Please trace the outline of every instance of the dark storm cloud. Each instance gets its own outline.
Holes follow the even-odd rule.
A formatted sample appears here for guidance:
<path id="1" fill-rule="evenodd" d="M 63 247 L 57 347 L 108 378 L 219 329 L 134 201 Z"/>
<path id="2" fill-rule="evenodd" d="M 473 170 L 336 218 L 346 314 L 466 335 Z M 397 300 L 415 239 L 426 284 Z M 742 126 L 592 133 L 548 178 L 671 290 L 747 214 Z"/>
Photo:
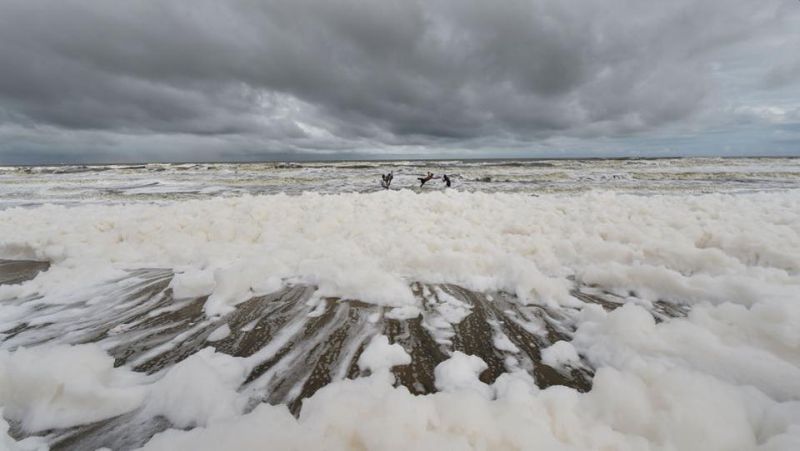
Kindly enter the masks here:
<path id="1" fill-rule="evenodd" d="M 706 105 L 715 88 L 711 67 L 714 53 L 774 32 L 797 8 L 785 1 L 754 2 L 750 0 L 647 2 L 630 0 L 586 1 L 322 1 L 156 1 L 0 0 L 0 123 L 14 132 L 0 133 L 0 152 L 35 153 L 37 128 L 56 129 L 66 152 L 103 152 L 88 137 L 102 135 L 122 149 L 138 139 L 143 145 L 158 142 L 180 145 L 187 155 L 206 147 L 224 155 L 226 148 L 281 151 L 329 151 L 403 146 L 434 147 L 475 142 L 506 145 L 557 136 L 575 137 L 618 136 L 640 133 L 689 118 Z M 764 75 L 772 84 L 784 83 L 794 66 L 775 66 L 774 75 Z"/>

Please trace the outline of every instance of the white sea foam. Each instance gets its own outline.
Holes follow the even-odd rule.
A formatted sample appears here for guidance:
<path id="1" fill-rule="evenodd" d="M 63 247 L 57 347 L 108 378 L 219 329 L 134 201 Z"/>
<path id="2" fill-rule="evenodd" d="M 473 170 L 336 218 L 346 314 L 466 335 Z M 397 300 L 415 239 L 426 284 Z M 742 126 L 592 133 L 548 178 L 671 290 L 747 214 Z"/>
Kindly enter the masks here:
<path id="1" fill-rule="evenodd" d="M 518 347 L 508 338 L 508 336 L 502 333 L 497 333 L 493 338 L 493 344 L 496 349 L 513 353 L 516 353 L 520 351 Z"/>
<path id="2" fill-rule="evenodd" d="M 369 370 L 373 373 L 389 369 L 394 366 L 411 363 L 411 358 L 406 352 L 400 344 L 389 344 L 389 338 L 383 335 L 376 335 L 372 339 L 359 358 L 358 363 L 361 370 Z"/>
<path id="3" fill-rule="evenodd" d="M 221 340 L 227 338 L 231 333 L 230 327 L 226 324 L 224 324 L 211 333 L 207 338 L 208 341 L 213 342 Z"/>
<path id="4" fill-rule="evenodd" d="M 211 348 L 206 348 L 197 352 L 168 370 L 160 380 L 149 388 L 149 395 L 146 407 L 150 413 L 164 416 L 177 427 L 203 426 L 221 419 L 235 417 L 243 411 L 247 399 L 236 391 L 246 376 L 248 368 L 243 359 L 217 353 Z"/>
<path id="5" fill-rule="evenodd" d="M 681 302 L 734 302 L 743 304 L 795 298 L 800 281 L 799 193 L 795 192 L 776 194 L 642 197 L 609 193 L 591 193 L 579 196 L 531 196 L 454 192 L 420 195 L 406 191 L 371 194 L 278 196 L 230 198 L 159 205 L 60 207 L 6 210 L 0 214 L 0 256 L 5 250 L 28 249 L 30 256 L 55 262 L 51 270 L 25 285 L 0 288 L 0 298 L 59 291 L 54 303 L 94 282 L 114 277 L 118 268 L 160 267 L 177 268 L 182 272 L 172 283 L 177 296 L 211 294 L 206 307 L 209 313 L 223 313 L 254 294 L 267 292 L 288 281 L 318 285 L 320 296 L 335 296 L 394 306 L 414 305 L 416 301 L 408 286 L 411 281 L 455 283 L 478 291 L 503 290 L 515 293 L 525 302 L 574 305 L 569 277 L 625 294 L 633 289 L 639 298 L 675 300 Z"/>
<path id="6" fill-rule="evenodd" d="M 547 348 L 542 350 L 541 354 L 542 358 L 542 362 L 553 367 L 558 368 L 568 365 L 573 365 L 579 362 L 579 357 L 577 352 L 572 344 L 564 341 L 558 341 Z"/>
<path id="7" fill-rule="evenodd" d="M 137 387 L 142 377 L 123 369 L 115 369 L 112 364 L 114 360 L 96 345 L 71 346 L 57 345 L 44 345 L 29 349 L 20 349 L 11 353 L 0 350 L 0 403 L 3 407 L 5 416 L 20 422 L 26 431 L 37 432 L 52 428 L 65 427 L 91 422 L 128 412 L 141 405 L 146 393 Z"/>
<path id="8" fill-rule="evenodd" d="M 451 358 L 437 365 L 434 372 L 436 380 L 436 388 L 444 392 L 457 392 L 470 390 L 480 394 L 485 397 L 490 398 L 492 393 L 490 387 L 478 379 L 479 375 L 488 368 L 487 364 L 478 357 L 469 355 L 456 351 Z"/>
<path id="9" fill-rule="evenodd" d="M 317 285 L 317 299 L 333 296 L 395 307 L 390 315 L 400 318 L 418 317 L 420 300 L 409 287 L 410 282 L 451 283 L 482 292 L 508 291 L 526 303 L 578 309 L 575 338 L 542 352 L 555 366 L 584 356 L 596 370 L 591 391 L 584 394 L 563 386 L 539 390 L 530 376 L 520 371 L 503 375 L 491 386 L 477 379 L 486 362 L 457 352 L 436 368 L 436 385 L 443 392 L 414 397 L 404 387 L 393 387 L 384 370 L 363 378 L 333 382 L 305 401 L 297 420 L 282 406 L 260 405 L 247 414 L 237 390 L 252 362 L 205 350 L 150 378 L 119 367 L 96 345 L 57 348 L 50 345 L 0 352 L 0 402 L 4 416 L 31 431 L 81 424 L 141 408 L 157 411 L 179 426 L 199 426 L 189 431 L 169 430 L 151 439 L 148 449 L 257 449 L 268 443 L 276 449 L 516 449 L 791 450 L 800 447 L 800 227 L 800 191 L 738 195 L 638 196 L 599 192 L 570 196 L 446 192 L 423 195 L 403 191 L 362 194 L 241 197 L 154 205 L 46 207 L 0 211 L 0 256 L 23 255 L 52 261 L 50 270 L 25 283 L 0 287 L 0 301 L 40 295 L 43 303 L 66 303 L 65 299 L 91 298 L 92 289 L 132 268 L 171 268 L 183 274 L 171 282 L 176 298 L 208 295 L 207 314 L 224 314 L 248 298 L 291 282 Z M 362 355 L 365 370 L 407 362 L 407 352 L 378 336 Z M 607 314 L 600 306 L 583 304 L 570 293 L 580 283 L 636 301 Z M 464 319 L 470 307 L 436 289 L 438 324 L 427 325 L 441 331 Z M 687 317 L 657 323 L 645 307 L 663 299 L 693 306 Z M 26 305 L 1 305 L 0 318 L 24 318 Z M 501 336 L 495 336 L 499 348 L 513 352 Z"/>
<path id="10" fill-rule="evenodd" d="M 8 451 L 43 451 L 48 449 L 47 445 L 45 440 L 39 437 L 30 437 L 20 441 L 16 441 L 8 435 L 9 425 L 5 420 L 3 410 L 0 408 L 0 449 Z"/>
<path id="11" fill-rule="evenodd" d="M 639 450 L 643 449 L 666 450 L 790 450 L 800 442 L 800 431 L 796 426 L 800 416 L 800 404 L 779 404 L 754 391 L 742 390 L 701 374 L 681 369 L 664 370 L 642 374 L 622 372 L 609 368 L 598 370 L 592 392 L 583 394 L 558 386 L 539 391 L 527 374 L 505 374 L 490 387 L 477 380 L 475 357 L 457 355 L 444 363 L 448 372 L 459 373 L 458 384 L 449 391 L 425 396 L 411 396 L 404 387 L 393 388 L 388 381 L 378 376 L 337 382 L 325 387 L 306 402 L 299 419 L 293 418 L 283 406 L 261 405 L 245 416 L 186 432 L 173 430 L 157 435 L 144 448 L 149 450 L 190 449 L 202 450 L 219 448 L 260 449 L 266 442 L 277 449 L 373 449 L 386 450 L 419 449 L 425 450 L 458 449 Z M 443 375 L 444 379 L 453 382 L 451 374 Z"/>

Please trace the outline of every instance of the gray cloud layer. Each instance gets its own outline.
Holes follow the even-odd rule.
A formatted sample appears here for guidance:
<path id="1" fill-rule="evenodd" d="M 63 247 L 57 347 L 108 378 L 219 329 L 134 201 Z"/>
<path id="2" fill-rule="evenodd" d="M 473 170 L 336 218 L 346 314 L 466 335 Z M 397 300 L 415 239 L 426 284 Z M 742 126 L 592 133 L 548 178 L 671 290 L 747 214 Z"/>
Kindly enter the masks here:
<path id="1" fill-rule="evenodd" d="M 160 148 L 179 159 L 208 158 L 246 152 L 338 152 L 389 149 L 393 153 L 451 147 L 517 147 L 543 140 L 635 137 L 678 124 L 691 124 L 717 114 L 710 122 L 759 117 L 757 104 L 743 114 L 741 105 L 724 105 L 718 63 L 728 53 L 771 45 L 775 55 L 798 41 L 790 26 L 798 23 L 798 2 L 753 0 L 645 2 L 633 0 L 583 1 L 366 1 L 146 0 L 127 2 L 84 0 L 0 0 L 0 161 L 33 155 L 122 154 L 121 159 L 159 158 L 148 153 Z M 764 91 L 794 87 L 800 65 L 788 58 L 771 62 L 745 61 L 761 70 L 753 85 Z M 731 75 L 742 61 L 732 58 Z M 797 115 L 795 103 L 783 112 Z"/>

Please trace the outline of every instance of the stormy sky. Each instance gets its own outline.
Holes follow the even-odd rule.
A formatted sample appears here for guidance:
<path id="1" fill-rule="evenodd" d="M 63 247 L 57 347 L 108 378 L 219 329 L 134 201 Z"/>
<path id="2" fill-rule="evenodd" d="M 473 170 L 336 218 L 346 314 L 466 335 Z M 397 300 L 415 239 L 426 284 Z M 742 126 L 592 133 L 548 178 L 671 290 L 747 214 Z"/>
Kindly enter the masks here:
<path id="1" fill-rule="evenodd" d="M 800 0 L 677 0 L 660 2 L 637 0 L 568 0 L 489 1 L 451 0 L 214 0 L 0 0 L 0 164 L 358 158 L 425 158 L 710 155 L 800 155 Z"/>

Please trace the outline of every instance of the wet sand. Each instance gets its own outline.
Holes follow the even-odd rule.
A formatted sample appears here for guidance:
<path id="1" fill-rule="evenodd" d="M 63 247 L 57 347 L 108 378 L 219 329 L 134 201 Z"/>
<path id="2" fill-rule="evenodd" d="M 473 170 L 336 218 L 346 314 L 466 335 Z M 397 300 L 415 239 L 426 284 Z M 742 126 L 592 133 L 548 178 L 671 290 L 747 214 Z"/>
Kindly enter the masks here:
<path id="1" fill-rule="evenodd" d="M 7 284 L 17 284 L 34 278 L 39 272 L 47 270 L 51 266 L 49 262 L 26 260 L 6 260 L 0 259 L 0 285 Z"/>

